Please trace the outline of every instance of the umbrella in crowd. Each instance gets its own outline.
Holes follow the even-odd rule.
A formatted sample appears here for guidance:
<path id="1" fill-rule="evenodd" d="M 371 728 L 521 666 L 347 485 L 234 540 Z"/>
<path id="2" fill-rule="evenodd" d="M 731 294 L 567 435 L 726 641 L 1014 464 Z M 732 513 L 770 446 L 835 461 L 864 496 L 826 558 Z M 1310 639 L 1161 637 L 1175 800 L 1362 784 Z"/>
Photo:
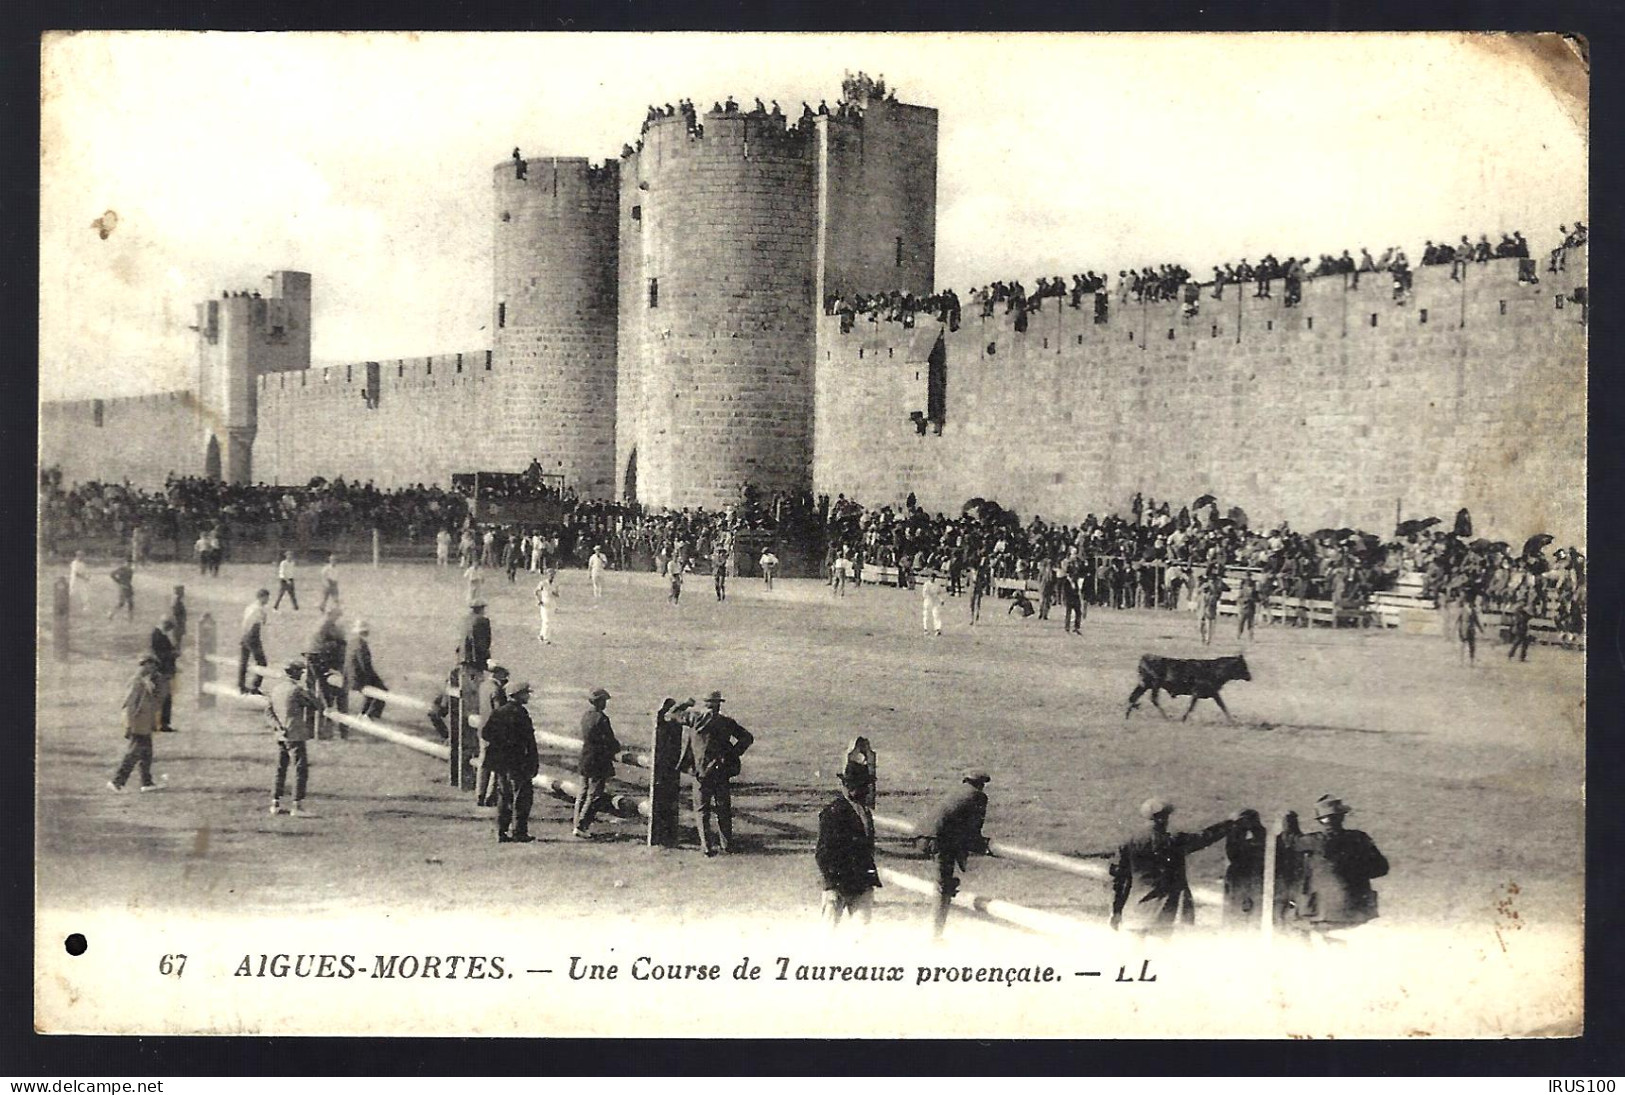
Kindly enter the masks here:
<path id="1" fill-rule="evenodd" d="M 1195 500 L 1192 504 L 1192 509 L 1199 509 L 1204 506 L 1211 505 L 1216 502 L 1216 497 L 1210 493 L 1204 494 Z"/>
<path id="2" fill-rule="evenodd" d="M 1525 542 L 1522 553 L 1525 557 L 1538 556 L 1544 548 L 1554 540 L 1553 536 L 1545 533 L 1532 536 Z"/>
<path id="3" fill-rule="evenodd" d="M 1412 519 L 1401 522 L 1396 528 L 1396 535 L 1403 537 L 1414 536 L 1441 522 L 1436 516 L 1424 519 Z"/>

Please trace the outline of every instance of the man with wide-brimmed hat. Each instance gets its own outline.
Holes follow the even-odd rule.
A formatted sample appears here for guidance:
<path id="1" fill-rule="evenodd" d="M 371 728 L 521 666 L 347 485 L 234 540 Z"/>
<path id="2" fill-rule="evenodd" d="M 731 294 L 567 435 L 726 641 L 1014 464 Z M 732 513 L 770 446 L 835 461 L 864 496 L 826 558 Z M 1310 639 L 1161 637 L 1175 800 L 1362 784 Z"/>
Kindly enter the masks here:
<path id="1" fill-rule="evenodd" d="M 822 880 L 821 917 L 834 928 L 844 915 L 868 924 L 874 903 L 873 891 L 881 886 L 874 858 L 875 834 L 873 815 L 867 803 L 872 782 L 871 769 L 861 764 L 847 764 L 839 776 L 843 793 L 821 810 L 815 857 Z"/>
<path id="2" fill-rule="evenodd" d="M 304 660 L 288 661 L 284 669 L 284 679 L 270 685 L 266 714 L 278 744 L 279 754 L 272 801 L 269 810 L 272 815 L 285 813 L 282 803 L 290 762 L 295 770 L 294 800 L 291 811 L 294 816 L 304 816 L 303 801 L 306 795 L 308 776 L 307 742 L 313 738 L 316 707 L 311 690 L 300 680 L 306 669 Z"/>
<path id="3" fill-rule="evenodd" d="M 357 620 L 353 627 L 352 636 L 345 650 L 344 669 L 344 686 L 346 690 L 360 692 L 367 688 L 378 690 L 387 690 L 387 686 L 376 670 L 369 641 L 370 625 L 364 620 Z M 386 703 L 377 697 L 363 695 L 360 711 L 362 718 L 381 719 Z"/>
<path id="4" fill-rule="evenodd" d="M 122 707 L 124 734 L 129 743 L 125 756 L 108 786 L 110 791 L 121 791 L 132 772 L 139 768 L 142 791 L 158 790 L 152 774 L 152 736 L 159 729 L 161 714 L 169 689 L 168 678 L 164 676 L 158 655 L 148 653 L 141 658 L 137 671 L 128 684 Z"/>
<path id="5" fill-rule="evenodd" d="M 1122 844 L 1110 868 L 1114 888 L 1111 927 L 1148 935 L 1167 935 L 1179 923 L 1194 924 L 1194 900 L 1189 887 L 1186 868 L 1186 855 L 1224 839 L 1236 825 L 1237 815 L 1194 833 L 1169 830 L 1169 820 L 1176 807 L 1171 801 L 1155 796 L 1142 803 L 1138 812 L 1148 823 L 1146 828 Z"/>
<path id="6" fill-rule="evenodd" d="M 693 800 L 701 846 L 707 856 L 730 853 L 732 843 L 731 778 L 741 773 L 741 756 L 754 742 L 754 736 L 730 717 L 720 714 L 724 698 L 720 691 L 713 691 L 706 697 L 704 710 L 692 711 L 695 701 L 691 698 L 673 707 L 668 717 L 686 727 L 679 770 L 694 774 Z M 714 815 L 718 837 L 713 841 L 710 829 Z"/>
<path id="7" fill-rule="evenodd" d="M 1351 810 L 1340 798 L 1325 794 L 1316 801 L 1315 814 L 1322 830 L 1306 834 L 1299 832 L 1296 813 L 1289 813 L 1283 821 L 1282 855 L 1290 861 L 1287 870 L 1291 908 L 1287 923 L 1315 934 L 1360 925 L 1378 916 L 1377 894 L 1370 882 L 1387 874 L 1390 865 L 1369 836 L 1361 831 L 1344 828 L 1344 819 Z"/>
<path id="8" fill-rule="evenodd" d="M 588 707 L 581 720 L 581 747 L 578 762 L 581 786 L 575 805 L 572 835 L 579 839 L 590 839 L 590 827 L 600 803 L 608 798 L 607 782 L 614 774 L 614 761 L 622 749 L 605 710 L 611 695 L 605 688 L 598 687 L 589 692 Z"/>

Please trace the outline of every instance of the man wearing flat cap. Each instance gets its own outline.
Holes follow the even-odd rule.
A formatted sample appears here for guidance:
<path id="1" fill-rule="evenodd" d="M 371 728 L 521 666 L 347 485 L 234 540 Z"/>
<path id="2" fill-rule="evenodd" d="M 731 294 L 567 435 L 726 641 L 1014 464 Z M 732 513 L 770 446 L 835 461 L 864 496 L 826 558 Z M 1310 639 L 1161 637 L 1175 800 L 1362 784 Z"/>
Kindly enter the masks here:
<path id="1" fill-rule="evenodd" d="M 1352 810 L 1340 799 L 1326 794 L 1316 801 L 1315 814 L 1321 830 L 1307 834 L 1300 832 L 1295 812 L 1283 818 L 1281 845 L 1291 906 L 1286 923 L 1323 940 L 1325 932 L 1356 926 L 1378 917 L 1378 900 L 1370 881 L 1387 875 L 1390 864 L 1365 832 L 1344 828 L 1344 818 Z"/>
<path id="2" fill-rule="evenodd" d="M 956 871 L 967 870 L 969 854 L 987 854 L 988 842 L 982 831 L 989 800 L 984 789 L 991 777 L 985 770 L 972 768 L 963 773 L 960 787 L 944 799 L 918 830 L 929 839 L 937 862 L 938 896 L 933 925 L 934 934 L 940 937 L 945 926 L 951 901 L 960 888 Z"/>
<path id="3" fill-rule="evenodd" d="M 732 841 L 731 778 L 741 773 L 741 756 L 755 742 L 752 734 L 719 710 L 725 699 L 719 690 L 708 694 L 703 711 L 692 711 L 695 701 L 691 698 L 673 707 L 667 717 L 686 726 L 679 770 L 694 774 L 693 800 L 701 846 L 707 856 L 730 853 Z M 711 821 L 714 814 L 717 836 L 714 842 L 711 834 Z"/>
<path id="4" fill-rule="evenodd" d="M 352 637 L 345 650 L 344 665 L 344 686 L 346 690 L 359 692 L 368 687 L 378 690 L 387 690 L 387 686 L 376 670 L 369 642 L 370 626 L 365 620 L 357 620 L 354 626 Z M 381 719 L 385 706 L 384 700 L 363 695 L 360 711 L 362 718 Z"/>
<path id="5" fill-rule="evenodd" d="M 526 707 L 532 689 L 528 682 L 518 681 L 509 689 L 507 701 L 487 718 L 481 731 L 490 767 L 497 781 L 497 838 L 499 843 L 534 841 L 528 830 L 534 791 L 531 781 L 536 775 L 539 767 L 534 725 Z"/>
<path id="6" fill-rule="evenodd" d="M 122 706 L 123 733 L 129 743 L 123 760 L 107 786 L 110 791 L 120 792 L 132 773 L 139 769 L 142 791 L 158 790 L 152 774 L 153 735 L 159 729 L 161 713 L 169 688 L 168 679 L 163 675 L 158 656 L 148 653 L 141 658 L 137 671 L 128 683 Z"/>
<path id="7" fill-rule="evenodd" d="M 838 926 L 843 915 L 866 924 L 870 921 L 874 902 L 873 891 L 881 886 L 874 858 L 875 834 L 873 817 L 867 802 L 872 783 L 869 767 L 859 764 L 847 764 L 839 776 L 843 793 L 821 810 L 815 857 L 822 880 L 821 916 L 832 928 Z"/>
<path id="8" fill-rule="evenodd" d="M 1168 935 L 1178 923 L 1194 924 L 1194 902 L 1187 879 L 1186 855 L 1224 839 L 1237 824 L 1235 816 L 1196 832 L 1170 831 L 1169 820 L 1176 807 L 1169 801 L 1155 796 L 1142 803 L 1139 813 L 1148 823 L 1146 828 L 1122 844 L 1110 869 L 1114 891 L 1111 924 L 1112 928 L 1149 935 Z"/>
<path id="9" fill-rule="evenodd" d="M 573 836 L 579 839 L 591 839 L 590 827 L 600 803 L 608 799 L 607 782 L 614 774 L 614 760 L 622 749 L 605 710 L 611 695 L 605 688 L 597 687 L 589 693 L 588 706 L 581 720 L 581 749 L 578 762 L 581 786 L 575 805 Z"/>

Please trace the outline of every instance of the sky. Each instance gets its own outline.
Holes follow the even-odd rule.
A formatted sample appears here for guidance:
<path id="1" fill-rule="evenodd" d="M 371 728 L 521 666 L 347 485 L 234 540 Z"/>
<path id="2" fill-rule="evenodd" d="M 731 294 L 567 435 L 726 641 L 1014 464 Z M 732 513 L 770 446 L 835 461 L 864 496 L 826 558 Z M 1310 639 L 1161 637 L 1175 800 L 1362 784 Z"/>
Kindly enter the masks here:
<path id="1" fill-rule="evenodd" d="M 194 304 L 229 290 L 258 288 L 272 269 L 308 270 L 314 281 L 313 358 L 324 364 L 489 347 L 493 228 L 492 169 L 518 144 L 526 156 L 612 157 L 635 139 L 648 103 L 774 98 L 793 116 L 803 100 L 837 99 L 844 71 L 883 74 L 904 101 L 937 108 L 939 119 L 937 284 L 964 290 L 992 280 L 1180 262 L 1201 274 L 1222 261 L 1404 245 L 1415 262 L 1425 239 L 1521 229 L 1538 249 L 1556 245 L 1558 224 L 1586 218 L 1587 78 L 1558 44 L 1480 35 L 1161 35 L 277 34 L 161 33 L 51 35 L 42 42 L 40 373 L 42 399 L 132 394 L 188 387 L 194 363 Z M 117 225 L 104 240 L 94 225 L 111 209 Z"/>

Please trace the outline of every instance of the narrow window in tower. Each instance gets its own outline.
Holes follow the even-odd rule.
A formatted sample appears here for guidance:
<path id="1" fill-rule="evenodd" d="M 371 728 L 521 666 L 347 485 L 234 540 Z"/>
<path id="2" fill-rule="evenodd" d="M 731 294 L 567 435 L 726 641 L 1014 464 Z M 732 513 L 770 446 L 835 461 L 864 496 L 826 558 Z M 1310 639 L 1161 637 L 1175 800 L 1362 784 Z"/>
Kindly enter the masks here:
<path id="1" fill-rule="evenodd" d="M 1503 315 L 1507 314 L 1507 303 L 1504 299 L 1499 302 L 1499 314 Z"/>
<path id="2" fill-rule="evenodd" d="M 1424 308 L 1419 309 L 1419 322 L 1425 325 L 1428 321 L 1428 309 Z"/>
<path id="3" fill-rule="evenodd" d="M 895 239 L 895 265 L 900 268 L 903 264 L 903 237 L 897 236 Z"/>
<path id="4" fill-rule="evenodd" d="M 489 372 L 492 368 L 493 360 L 493 351 L 488 349 L 485 353 L 485 370 Z"/>
<path id="5" fill-rule="evenodd" d="M 506 306 L 505 302 L 498 302 L 498 308 L 497 325 L 499 328 L 505 328 L 506 318 Z"/>
<path id="6" fill-rule="evenodd" d="M 635 222 L 641 222 L 641 205 L 634 205 L 631 209 L 631 219 Z"/>
<path id="7" fill-rule="evenodd" d="M 102 399 L 93 400 L 92 412 L 93 410 L 93 422 L 94 426 L 99 428 L 104 426 L 104 403 Z"/>
<path id="8" fill-rule="evenodd" d="M 659 305 L 658 293 L 659 289 L 658 282 L 658 278 L 650 278 L 648 290 L 648 306 L 656 309 Z"/>
<path id="9" fill-rule="evenodd" d="M 352 366 L 347 364 L 346 367 L 346 384 L 352 383 Z"/>

